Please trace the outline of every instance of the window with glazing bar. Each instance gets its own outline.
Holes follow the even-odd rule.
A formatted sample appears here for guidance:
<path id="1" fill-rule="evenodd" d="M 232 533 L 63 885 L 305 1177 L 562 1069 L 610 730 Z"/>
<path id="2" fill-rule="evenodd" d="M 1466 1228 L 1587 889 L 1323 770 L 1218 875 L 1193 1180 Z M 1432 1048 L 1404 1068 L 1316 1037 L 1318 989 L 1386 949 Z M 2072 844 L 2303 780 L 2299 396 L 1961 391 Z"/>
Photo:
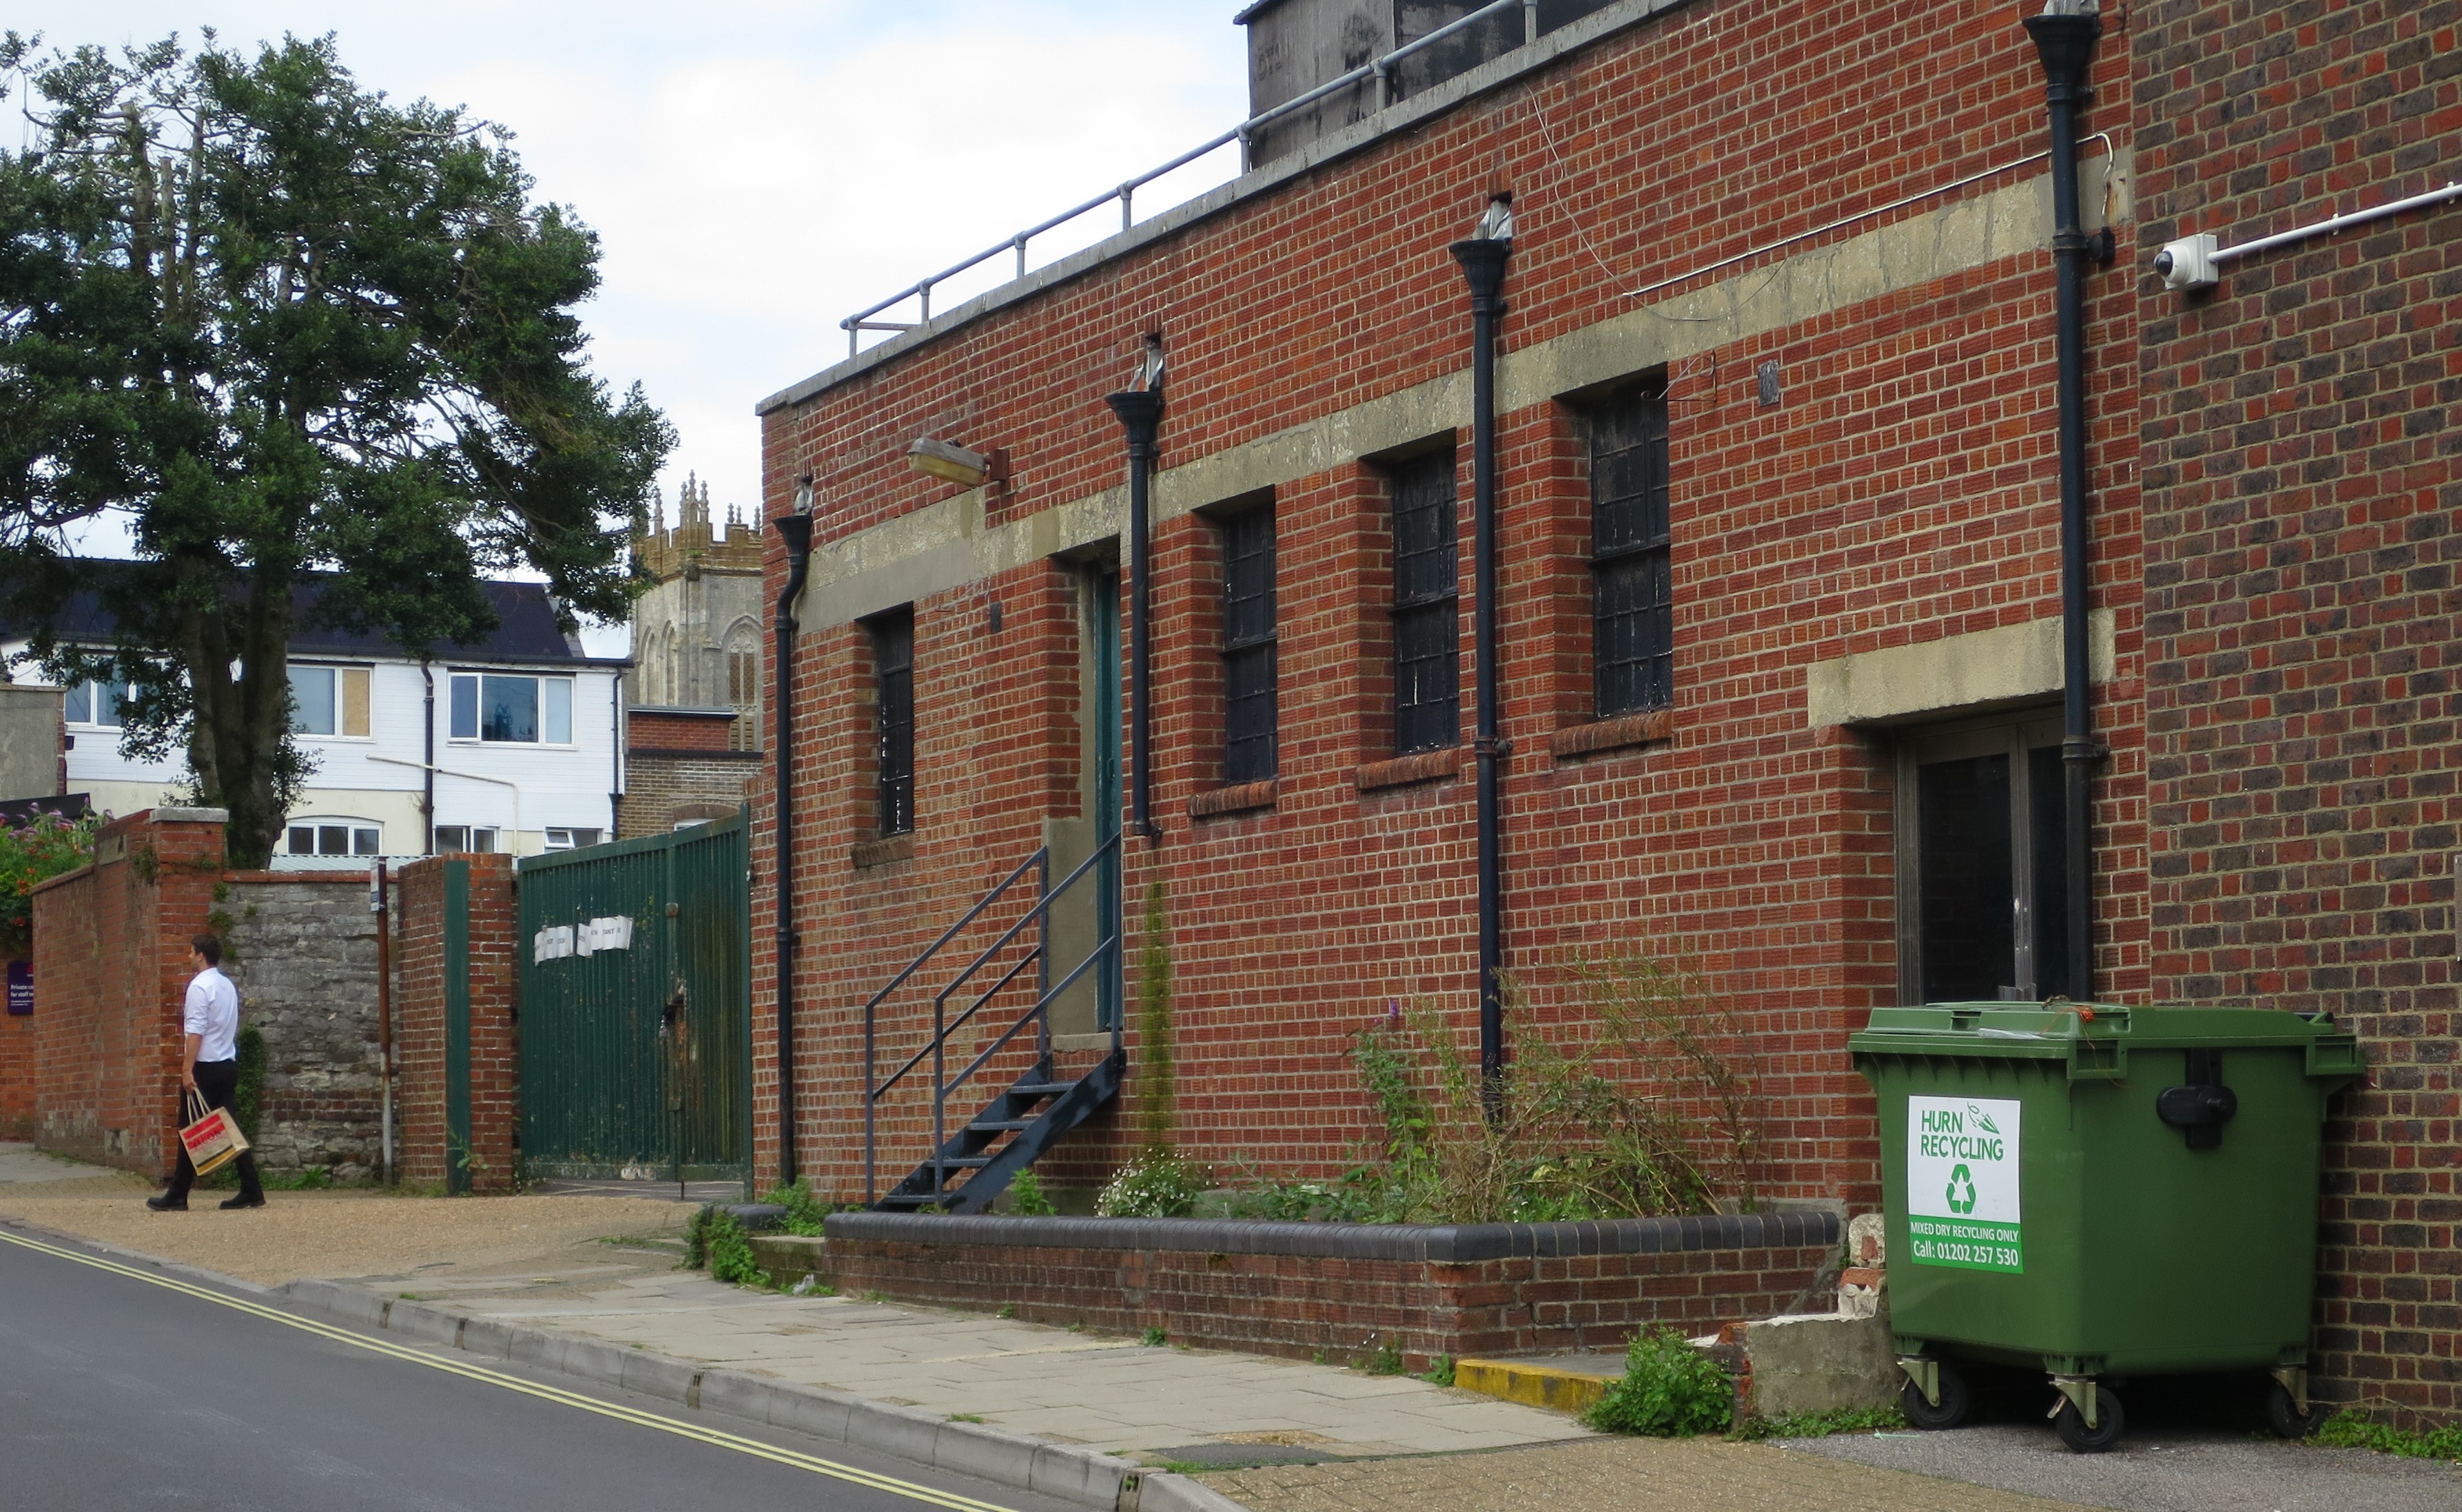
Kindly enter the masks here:
<path id="1" fill-rule="evenodd" d="M 878 832 L 884 837 L 912 832 L 915 821 L 913 666 L 913 614 L 907 608 L 870 621 L 875 668 L 877 722 L 875 761 Z"/>
<path id="2" fill-rule="evenodd" d="M 1670 552 L 1668 423 L 1664 380 L 1596 406 L 1588 415 L 1593 540 L 1591 555 L 1595 713 L 1603 717 L 1670 707 L 1673 702 L 1673 604 Z"/>
<path id="3" fill-rule="evenodd" d="M 1391 471 L 1393 545 L 1393 599 L 1394 748 L 1398 756 L 1454 745 L 1458 742 L 1458 629 L 1455 461 L 1450 449 L 1395 465 Z"/>
<path id="4" fill-rule="evenodd" d="M 1233 784 L 1263 780 L 1277 776 L 1278 670 L 1277 666 L 1274 512 L 1270 505 L 1258 505 L 1224 520 L 1220 527 L 1224 565 L 1222 615 L 1224 712 L 1223 782 Z"/>

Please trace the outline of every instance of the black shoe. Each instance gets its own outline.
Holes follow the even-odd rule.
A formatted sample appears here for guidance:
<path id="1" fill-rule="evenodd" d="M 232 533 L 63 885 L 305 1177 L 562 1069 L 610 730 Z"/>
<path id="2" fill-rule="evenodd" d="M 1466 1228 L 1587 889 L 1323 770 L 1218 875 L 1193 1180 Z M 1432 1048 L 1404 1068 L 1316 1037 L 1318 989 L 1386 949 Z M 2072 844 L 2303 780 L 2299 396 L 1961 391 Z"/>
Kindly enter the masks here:
<path id="1" fill-rule="evenodd" d="M 186 1211 L 188 1205 L 184 1195 L 166 1194 L 147 1199 L 144 1204 L 150 1209 L 157 1211 Z"/>
<path id="2" fill-rule="evenodd" d="M 267 1204 L 263 1194 L 251 1195 L 243 1194 L 225 1201 L 218 1205 L 223 1210 L 227 1210 L 263 1207 Z"/>

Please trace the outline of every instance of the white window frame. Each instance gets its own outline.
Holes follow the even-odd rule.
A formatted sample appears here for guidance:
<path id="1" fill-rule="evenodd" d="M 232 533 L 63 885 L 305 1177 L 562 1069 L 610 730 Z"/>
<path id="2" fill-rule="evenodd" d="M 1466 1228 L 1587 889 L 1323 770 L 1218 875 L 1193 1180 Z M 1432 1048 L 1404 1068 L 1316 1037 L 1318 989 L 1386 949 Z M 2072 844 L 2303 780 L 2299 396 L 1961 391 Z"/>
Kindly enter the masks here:
<path id="1" fill-rule="evenodd" d="M 82 683 L 63 691 L 63 717 L 66 724 L 73 729 L 104 730 L 121 730 L 125 728 L 124 722 L 117 718 L 119 704 L 126 701 L 129 692 L 127 683 L 117 680 L 87 679 Z M 118 690 L 113 708 L 115 718 L 110 724 L 88 717 L 81 719 L 68 716 L 68 698 L 70 694 L 80 692 L 84 692 L 89 717 L 97 704 L 97 691 L 106 686 Z"/>
<path id="2" fill-rule="evenodd" d="M 496 825 L 436 825 L 435 832 L 435 853 L 441 855 L 498 854 L 497 846 L 503 833 Z M 460 837 L 459 843 L 448 844 L 445 838 L 449 834 Z"/>
<path id="3" fill-rule="evenodd" d="M 601 843 L 601 831 L 594 827 L 569 826 L 547 827 L 544 832 L 543 849 L 551 853 L 590 847 Z M 588 841 L 576 841 L 576 835 L 588 835 Z"/>
<path id="4" fill-rule="evenodd" d="M 573 713 L 578 692 L 576 677 L 561 674 L 474 669 L 450 672 L 447 689 L 447 739 L 450 744 L 576 750 Z M 485 735 L 485 713 L 482 701 L 487 678 L 525 680 L 534 684 L 534 709 L 538 738 L 531 740 L 492 739 Z M 553 688 L 564 690 L 565 738 L 559 741 L 546 738 L 552 728 Z M 462 735 L 461 706 L 462 691 L 466 683 L 471 688 L 471 735 Z"/>
<path id="5" fill-rule="evenodd" d="M 298 816 L 286 820 L 281 855 L 320 857 L 326 859 L 373 859 L 383 855 L 382 825 L 378 822 L 355 816 Z M 321 849 L 326 831 L 341 830 L 347 849 L 335 852 Z M 303 852 L 295 847 L 297 839 L 301 833 L 309 834 L 311 848 Z M 361 837 L 366 837 L 367 849 L 360 849 Z"/>
<path id="6" fill-rule="evenodd" d="M 318 740 L 372 741 L 374 719 L 372 669 L 362 665 L 303 662 L 287 664 L 287 674 L 294 687 L 299 673 L 325 673 L 331 680 L 332 729 L 321 731 L 303 728 L 299 722 L 298 700 L 294 690 L 292 734 Z M 355 734 L 349 731 L 349 683 L 354 672 L 359 677 L 363 715 L 368 729 Z"/>

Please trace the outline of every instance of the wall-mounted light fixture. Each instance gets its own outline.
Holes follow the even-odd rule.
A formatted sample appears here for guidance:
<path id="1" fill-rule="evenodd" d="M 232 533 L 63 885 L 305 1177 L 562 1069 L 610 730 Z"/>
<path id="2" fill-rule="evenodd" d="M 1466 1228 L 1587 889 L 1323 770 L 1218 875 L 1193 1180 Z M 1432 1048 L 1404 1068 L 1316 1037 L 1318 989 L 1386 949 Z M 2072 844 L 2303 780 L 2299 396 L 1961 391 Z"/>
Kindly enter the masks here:
<path id="1" fill-rule="evenodd" d="M 981 486 L 995 475 L 995 455 L 979 452 L 924 435 L 915 439 L 906 454 L 910 467 L 916 471 L 970 488 Z"/>

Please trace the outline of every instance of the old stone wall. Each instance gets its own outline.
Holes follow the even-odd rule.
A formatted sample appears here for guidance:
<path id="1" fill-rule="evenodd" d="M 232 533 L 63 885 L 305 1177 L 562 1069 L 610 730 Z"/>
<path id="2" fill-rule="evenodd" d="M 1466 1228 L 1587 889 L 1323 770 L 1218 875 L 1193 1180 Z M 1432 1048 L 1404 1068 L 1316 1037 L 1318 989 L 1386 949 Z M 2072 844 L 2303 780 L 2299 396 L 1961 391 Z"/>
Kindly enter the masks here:
<path id="1" fill-rule="evenodd" d="M 382 1092 L 375 925 L 365 873 L 229 873 L 217 892 L 216 926 L 226 933 L 226 968 L 241 993 L 244 1022 L 264 1034 L 267 1060 L 256 1144 L 259 1161 L 269 1171 L 323 1168 L 338 1182 L 372 1180 L 380 1172 Z"/>

